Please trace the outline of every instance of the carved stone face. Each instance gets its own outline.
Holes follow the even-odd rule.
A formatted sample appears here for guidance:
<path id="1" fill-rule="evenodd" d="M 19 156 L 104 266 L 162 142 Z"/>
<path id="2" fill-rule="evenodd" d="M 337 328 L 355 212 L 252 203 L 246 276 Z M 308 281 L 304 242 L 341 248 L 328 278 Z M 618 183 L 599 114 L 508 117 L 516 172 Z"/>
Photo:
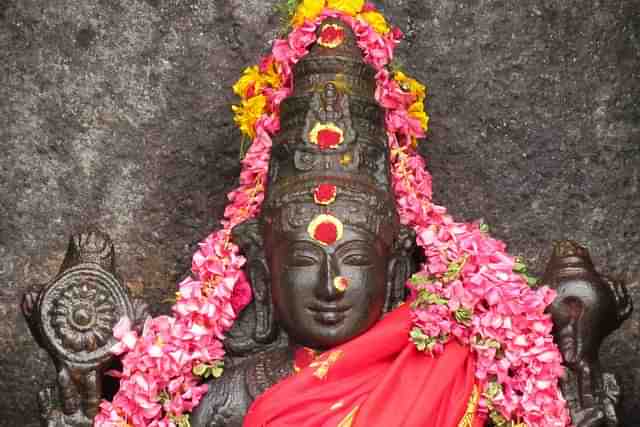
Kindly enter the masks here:
<path id="1" fill-rule="evenodd" d="M 345 224 L 343 237 L 337 242 L 328 246 L 322 245 L 312 239 L 304 228 L 275 236 L 266 229 L 265 240 L 271 274 L 272 297 L 278 322 L 289 335 L 292 342 L 317 349 L 327 349 L 343 343 L 363 333 L 381 317 L 385 301 L 387 282 L 387 267 L 389 259 L 389 249 L 373 234 Z M 342 283 L 347 285 L 345 291 L 336 286 L 336 277 L 342 278 Z"/>

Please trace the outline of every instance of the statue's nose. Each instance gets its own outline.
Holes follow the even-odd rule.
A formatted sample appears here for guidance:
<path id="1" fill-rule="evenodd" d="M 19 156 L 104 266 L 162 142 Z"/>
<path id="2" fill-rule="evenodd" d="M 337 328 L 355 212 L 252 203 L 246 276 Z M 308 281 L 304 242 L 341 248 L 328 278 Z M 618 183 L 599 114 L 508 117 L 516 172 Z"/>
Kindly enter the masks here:
<path id="1" fill-rule="evenodd" d="M 330 301 L 336 300 L 340 298 L 342 294 L 336 287 L 334 283 L 335 278 L 340 275 L 339 268 L 333 256 L 328 256 L 323 266 L 320 281 L 319 279 L 315 291 L 316 297 L 323 300 Z"/>

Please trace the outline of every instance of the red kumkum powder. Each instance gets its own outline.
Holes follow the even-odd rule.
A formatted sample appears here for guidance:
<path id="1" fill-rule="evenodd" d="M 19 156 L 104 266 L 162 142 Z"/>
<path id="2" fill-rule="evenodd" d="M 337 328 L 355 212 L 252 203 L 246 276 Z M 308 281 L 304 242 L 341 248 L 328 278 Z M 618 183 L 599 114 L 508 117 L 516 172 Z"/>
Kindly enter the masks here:
<path id="1" fill-rule="evenodd" d="M 330 245 L 336 242 L 338 235 L 338 231 L 336 225 L 331 222 L 327 221 L 317 225 L 313 238 L 328 245 Z"/>
<path id="2" fill-rule="evenodd" d="M 334 278 L 334 282 L 333 284 L 336 290 L 340 292 L 342 292 L 346 291 L 349 285 L 349 280 L 347 277 L 339 276 Z"/>
<path id="3" fill-rule="evenodd" d="M 344 38 L 344 29 L 338 25 L 332 24 L 323 27 L 321 31 L 319 36 L 318 43 L 323 46 L 329 48 L 334 48 L 338 46 L 343 42 Z"/>
<path id="4" fill-rule="evenodd" d="M 334 202 L 336 197 L 337 190 L 336 186 L 331 184 L 324 183 L 317 186 L 314 192 L 314 200 L 316 204 L 324 205 L 328 205 Z"/>
<path id="5" fill-rule="evenodd" d="M 318 132 L 317 142 L 318 140 L 318 146 L 322 149 L 329 149 L 334 148 L 340 144 L 342 137 L 340 133 L 330 129 L 323 129 Z"/>

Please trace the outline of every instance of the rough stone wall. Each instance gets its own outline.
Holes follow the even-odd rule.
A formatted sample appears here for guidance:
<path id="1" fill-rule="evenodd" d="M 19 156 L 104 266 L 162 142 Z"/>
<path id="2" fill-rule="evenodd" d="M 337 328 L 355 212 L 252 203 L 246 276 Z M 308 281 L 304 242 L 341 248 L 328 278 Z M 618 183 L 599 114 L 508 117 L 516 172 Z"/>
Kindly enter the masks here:
<path id="1" fill-rule="evenodd" d="M 37 426 L 36 392 L 53 377 L 53 367 L 32 339 L 17 307 L 21 295 L 31 284 L 46 282 L 58 270 L 70 233 L 95 223 L 111 234 L 117 246 L 119 270 L 132 291 L 152 302 L 156 314 L 167 309 L 162 300 L 172 294 L 176 283 L 188 271 L 195 244 L 215 228 L 239 172 L 238 155 L 240 135 L 232 123 L 230 87 L 245 66 L 253 64 L 277 35 L 279 23 L 273 0 L 0 0 L 0 319 L 0 426 Z M 634 0 L 385 0 L 385 11 L 408 35 L 398 54 L 406 69 L 429 84 L 430 137 L 422 146 L 434 177 L 435 198 L 461 220 L 486 219 L 495 235 L 507 241 L 512 253 L 527 256 L 536 272 L 543 270 L 553 239 L 571 237 L 590 247 L 597 265 L 608 272 L 640 271 L 640 4 Z M 640 426 L 640 288 L 631 289 L 638 310 L 603 347 L 603 360 L 623 379 L 625 427 Z"/>

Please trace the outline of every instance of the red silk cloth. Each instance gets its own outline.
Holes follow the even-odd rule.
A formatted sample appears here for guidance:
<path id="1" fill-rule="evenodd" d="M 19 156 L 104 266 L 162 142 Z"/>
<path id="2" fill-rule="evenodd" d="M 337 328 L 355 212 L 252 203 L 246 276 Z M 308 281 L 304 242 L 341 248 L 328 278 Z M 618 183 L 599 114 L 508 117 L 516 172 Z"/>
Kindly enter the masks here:
<path id="1" fill-rule="evenodd" d="M 255 400 L 245 417 L 243 427 L 458 427 L 467 410 L 474 388 L 475 359 L 468 348 L 453 340 L 445 346 L 445 352 L 436 358 L 418 351 L 408 338 L 412 324 L 408 304 L 390 313 L 364 334 L 315 358 L 309 365 L 273 386 Z M 475 415 L 472 426 L 477 427 L 484 421 Z M 303 362 L 304 353 L 295 362 Z"/>

